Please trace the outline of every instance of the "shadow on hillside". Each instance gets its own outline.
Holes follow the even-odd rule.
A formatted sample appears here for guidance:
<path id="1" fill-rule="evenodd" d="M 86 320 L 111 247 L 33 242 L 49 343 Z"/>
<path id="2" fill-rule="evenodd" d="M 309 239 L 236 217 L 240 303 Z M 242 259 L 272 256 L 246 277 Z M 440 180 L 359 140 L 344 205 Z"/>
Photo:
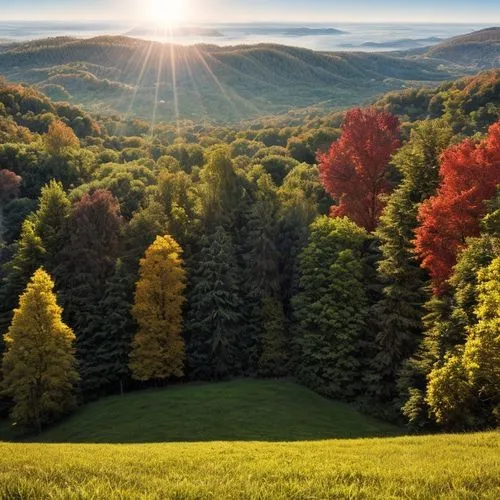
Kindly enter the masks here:
<path id="1" fill-rule="evenodd" d="M 370 438 L 404 435 L 404 429 L 359 413 L 351 405 L 326 399 L 301 386 L 288 381 L 254 380 L 239 380 L 228 382 L 205 384 L 188 384 L 182 387 L 141 391 L 123 396 L 112 396 L 87 405 L 65 420 L 38 436 L 24 436 L 22 442 L 73 443 L 138 443 L 248 441 L 280 442 Z M 16 440 L 14 435 L 7 439 L 0 424 L 0 439 Z"/>

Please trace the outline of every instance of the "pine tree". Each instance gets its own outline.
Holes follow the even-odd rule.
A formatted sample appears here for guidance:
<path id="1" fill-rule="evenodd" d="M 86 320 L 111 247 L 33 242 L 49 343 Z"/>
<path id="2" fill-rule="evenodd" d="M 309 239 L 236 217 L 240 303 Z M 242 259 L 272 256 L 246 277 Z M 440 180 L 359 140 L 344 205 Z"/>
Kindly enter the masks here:
<path id="1" fill-rule="evenodd" d="M 117 260 L 114 273 L 107 282 L 103 298 L 99 308 L 99 319 L 95 334 L 96 348 L 93 359 L 93 369 L 88 371 L 88 375 L 92 374 L 94 381 L 90 381 L 90 385 L 100 386 L 113 392 L 123 392 L 125 384 L 130 374 L 128 365 L 130 348 L 133 336 L 137 326 L 131 314 L 134 285 L 134 275 L 129 272 L 121 260 Z"/>
<path id="2" fill-rule="evenodd" d="M 279 255 L 276 242 L 277 228 L 277 217 L 279 206 L 275 187 L 269 175 L 264 173 L 257 181 L 257 189 L 254 203 L 250 206 L 244 244 L 243 261 L 243 273 L 244 279 L 243 286 L 245 293 L 245 349 L 247 353 L 249 372 L 256 373 L 262 351 L 262 342 L 265 326 L 263 326 L 273 318 L 265 316 L 269 313 L 274 316 L 275 312 L 272 307 L 264 308 L 264 302 L 280 300 Z"/>
<path id="3" fill-rule="evenodd" d="M 281 302 L 278 298 L 265 297 L 262 301 L 263 328 L 259 360 L 258 363 L 258 373 L 263 376 L 270 377 L 282 377 L 288 374 L 290 357 L 289 354 L 289 340 L 286 335 L 286 320 Z"/>
<path id="4" fill-rule="evenodd" d="M 410 141 L 394 156 L 393 163 L 403 176 L 402 182 L 390 197 L 382 215 L 376 234 L 380 240 L 382 256 L 378 266 L 380 278 L 384 284 L 382 299 L 376 306 L 374 312 L 378 321 L 379 332 L 376 339 L 377 349 L 373 364 L 375 378 L 371 386 L 375 394 L 382 400 L 390 401 L 396 394 L 396 377 L 403 361 L 412 355 L 421 339 L 423 326 L 421 320 L 423 313 L 423 305 L 427 299 L 425 288 L 428 279 L 415 256 L 413 242 L 415 230 L 418 224 L 417 217 L 420 204 L 434 194 L 439 184 L 439 159 L 442 152 L 449 144 L 452 134 L 451 129 L 439 120 L 423 122 L 412 130 Z"/>
<path id="5" fill-rule="evenodd" d="M 228 376 L 241 374 L 245 353 L 241 353 L 242 337 L 242 302 L 238 285 L 238 269 L 234 253 L 234 249 L 230 235 L 219 225 L 214 233 L 201 239 L 201 250 L 194 268 L 190 273 L 191 283 L 187 321 L 188 339 L 187 343 L 189 366 L 193 376 L 205 379 L 220 379 Z"/>
<path id="6" fill-rule="evenodd" d="M 73 349 L 74 335 L 70 328 L 62 322 L 62 310 L 57 304 L 53 290 L 54 284 L 49 276 L 43 269 L 39 269 L 34 274 L 24 293 L 20 298 L 19 308 L 15 311 L 12 323 L 5 337 L 7 349 L 3 357 L 3 384 L 7 392 L 14 399 L 14 406 L 10 416 L 16 425 L 41 431 L 42 427 L 52 422 L 70 411 L 75 406 L 74 389 L 78 379 Z"/>
<path id="7" fill-rule="evenodd" d="M 309 242 L 300 257 L 301 268 L 300 291 L 294 300 L 296 323 L 296 338 L 299 348 L 299 376 L 305 383 L 319 392 L 335 398 L 353 399 L 360 391 L 362 386 L 362 363 L 359 357 L 362 336 L 366 325 L 367 309 L 367 299 L 363 281 L 362 249 L 367 237 L 366 232 L 347 218 L 336 218 L 320 217 L 312 224 Z"/>
<path id="8" fill-rule="evenodd" d="M 133 340 L 130 358 L 130 367 L 133 378 L 144 381 L 151 380 L 163 380 L 174 376 L 181 377 L 184 372 L 183 366 L 185 355 L 185 348 L 182 333 L 182 308 L 184 301 L 185 273 L 181 256 L 182 250 L 171 236 L 158 237 L 147 251 L 140 264 L 140 278 L 136 286 L 135 299 L 132 313 L 140 328 Z"/>

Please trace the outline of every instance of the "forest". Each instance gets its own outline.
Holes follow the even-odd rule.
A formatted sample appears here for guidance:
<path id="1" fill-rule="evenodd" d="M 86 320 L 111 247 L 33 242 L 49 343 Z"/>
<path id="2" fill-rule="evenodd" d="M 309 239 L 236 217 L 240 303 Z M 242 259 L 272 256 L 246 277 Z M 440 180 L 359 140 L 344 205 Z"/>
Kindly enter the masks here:
<path id="1" fill-rule="evenodd" d="M 244 378 L 291 378 L 326 397 L 351 404 L 363 412 L 391 422 L 406 424 L 413 432 L 478 430 L 496 427 L 500 419 L 500 70 L 492 70 L 430 88 L 416 87 L 388 93 L 367 106 L 342 111 L 306 110 L 229 126 L 187 121 L 154 125 L 136 118 L 91 114 L 68 103 L 54 101 L 30 86 L 0 81 L 0 304 L 2 415 L 24 432 L 40 432 L 86 403 L 104 396 L 186 381 L 214 381 Z"/>
<path id="2" fill-rule="evenodd" d="M 100 36 L 85 40 L 68 37 L 58 37 L 14 44 L 0 44 L 0 73 L 13 82 L 26 82 L 55 100 L 84 106 L 87 111 L 100 114 L 120 114 L 158 122 L 172 122 L 179 118 L 192 120 L 199 124 L 214 123 L 232 123 L 239 127 L 240 122 L 278 114 L 285 114 L 293 108 L 316 107 L 323 115 L 325 109 L 345 108 L 369 101 L 387 92 L 404 88 L 435 87 L 443 82 L 499 66 L 496 54 L 500 35 L 500 29 L 492 28 L 447 40 L 424 52 L 420 50 L 385 53 L 339 52 L 323 52 L 275 44 L 242 45 L 231 47 L 201 44 L 192 46 L 172 45 L 123 36 Z"/>

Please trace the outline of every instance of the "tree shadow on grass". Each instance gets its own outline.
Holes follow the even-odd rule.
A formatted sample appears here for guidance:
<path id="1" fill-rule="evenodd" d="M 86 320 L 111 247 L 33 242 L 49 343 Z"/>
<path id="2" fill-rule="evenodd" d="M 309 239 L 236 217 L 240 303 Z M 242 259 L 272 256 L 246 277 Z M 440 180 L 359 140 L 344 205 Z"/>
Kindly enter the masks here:
<path id="1" fill-rule="evenodd" d="M 254 380 L 238 380 L 236 381 L 206 384 L 189 384 L 172 388 L 140 391 L 123 396 L 111 396 L 82 407 L 74 414 L 38 436 L 25 436 L 22 441 L 54 443 L 108 443 L 112 444 L 235 441 L 256 441 L 277 442 L 308 441 L 332 439 L 354 439 L 405 435 L 404 429 L 359 413 L 351 405 L 326 399 L 299 385 L 288 381 Z"/>

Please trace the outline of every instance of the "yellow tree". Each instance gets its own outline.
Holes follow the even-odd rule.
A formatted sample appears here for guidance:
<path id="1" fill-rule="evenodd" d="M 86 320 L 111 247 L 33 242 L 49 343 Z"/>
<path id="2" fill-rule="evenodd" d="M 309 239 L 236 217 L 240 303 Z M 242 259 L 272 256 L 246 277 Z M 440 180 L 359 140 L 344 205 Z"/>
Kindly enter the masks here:
<path id="1" fill-rule="evenodd" d="M 6 348 L 3 358 L 3 384 L 7 394 L 13 398 L 14 404 L 11 417 L 15 425 L 40 431 L 44 425 L 54 421 L 71 410 L 75 406 L 74 389 L 79 378 L 76 368 L 73 345 L 75 337 L 71 329 L 62 322 L 62 309 L 58 306 L 54 292 L 54 284 L 50 276 L 41 267 L 34 274 L 25 291 L 20 298 L 19 308 L 14 311 L 14 315 L 10 328 L 4 337 Z"/>
<path id="2" fill-rule="evenodd" d="M 130 368 L 134 379 L 145 381 L 155 379 L 166 379 L 172 376 L 182 376 L 185 353 L 185 347 L 182 335 L 182 306 L 185 300 L 183 293 L 185 289 L 185 273 L 181 256 L 183 250 L 174 239 L 168 235 L 163 237 L 157 237 L 154 243 L 149 247 L 140 263 L 140 278 L 136 285 L 135 300 L 132 313 L 139 326 L 139 330 L 132 343 L 132 350 L 130 356 Z"/>
<path id="3" fill-rule="evenodd" d="M 45 149 L 51 154 L 55 156 L 59 156 L 66 150 L 72 148 L 78 148 L 81 144 L 72 129 L 63 122 L 59 120 L 56 120 L 50 124 L 47 134 L 44 137 Z"/>

